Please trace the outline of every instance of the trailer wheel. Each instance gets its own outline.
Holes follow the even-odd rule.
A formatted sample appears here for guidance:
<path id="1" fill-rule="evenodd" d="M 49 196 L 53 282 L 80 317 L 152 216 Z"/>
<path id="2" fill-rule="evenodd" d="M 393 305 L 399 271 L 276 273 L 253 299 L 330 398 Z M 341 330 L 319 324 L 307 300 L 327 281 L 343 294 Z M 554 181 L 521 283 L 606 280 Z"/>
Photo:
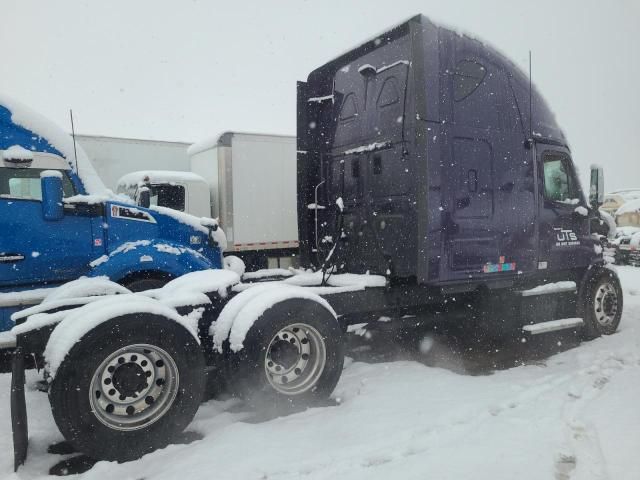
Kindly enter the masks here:
<path id="1" fill-rule="evenodd" d="M 97 460 L 129 461 L 166 445 L 189 424 L 198 409 L 204 390 L 204 362 L 200 347 L 192 335 L 182 326 L 175 322 L 156 315 L 141 313 L 116 318 L 100 325 L 85 335 L 70 351 L 58 369 L 50 388 L 49 397 L 55 422 L 63 435 L 76 449 Z"/>
<path id="2" fill-rule="evenodd" d="M 291 404 L 303 406 L 328 398 L 334 389 L 342 372 L 344 360 L 344 344 L 343 333 L 334 315 L 318 302 L 294 297 L 276 304 L 264 312 L 255 322 L 245 338 L 244 347 L 235 357 L 236 373 L 231 380 L 231 390 L 253 404 L 283 400 Z"/>
<path id="3" fill-rule="evenodd" d="M 600 275 L 588 279 L 582 287 L 579 299 L 578 314 L 584 322 L 583 336 L 589 340 L 600 336 L 613 334 L 617 329 L 621 319 L 623 304 L 623 295 L 620 283 L 616 275 L 610 271 L 606 271 Z"/>

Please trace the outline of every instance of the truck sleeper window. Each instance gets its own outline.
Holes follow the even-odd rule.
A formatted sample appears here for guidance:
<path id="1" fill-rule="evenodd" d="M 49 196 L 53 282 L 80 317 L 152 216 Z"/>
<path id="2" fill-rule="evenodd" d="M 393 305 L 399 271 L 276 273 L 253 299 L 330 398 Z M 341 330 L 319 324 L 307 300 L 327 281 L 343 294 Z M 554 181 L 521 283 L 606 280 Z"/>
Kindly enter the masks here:
<path id="1" fill-rule="evenodd" d="M 36 200 L 42 200 L 41 184 L 40 173 L 46 169 L 30 168 L 0 168 L 0 197 Z M 71 181 L 67 174 L 64 170 L 56 170 L 61 172 L 63 176 L 62 180 L 64 197 L 70 197 L 75 195 L 75 190 Z"/>
<path id="2" fill-rule="evenodd" d="M 569 163 L 569 159 L 564 155 L 556 153 L 545 153 L 543 159 L 544 181 L 544 195 L 546 200 L 564 203 L 579 199 L 580 195 L 577 190 Z"/>

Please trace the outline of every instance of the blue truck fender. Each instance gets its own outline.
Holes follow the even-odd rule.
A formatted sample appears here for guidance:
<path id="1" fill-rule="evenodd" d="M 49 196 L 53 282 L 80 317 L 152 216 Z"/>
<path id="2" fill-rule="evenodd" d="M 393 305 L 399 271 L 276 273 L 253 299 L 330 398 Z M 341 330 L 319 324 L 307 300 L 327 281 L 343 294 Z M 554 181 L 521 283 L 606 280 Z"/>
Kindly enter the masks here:
<path id="1" fill-rule="evenodd" d="M 215 265 L 203 255 L 190 248 L 164 240 L 141 240 L 125 243 L 109 254 L 98 258 L 90 263 L 91 269 L 87 276 L 106 276 L 115 282 L 119 282 L 128 277 L 141 273 L 155 273 L 159 276 L 169 278 L 175 278 L 190 272 L 220 267 L 219 265 Z"/>

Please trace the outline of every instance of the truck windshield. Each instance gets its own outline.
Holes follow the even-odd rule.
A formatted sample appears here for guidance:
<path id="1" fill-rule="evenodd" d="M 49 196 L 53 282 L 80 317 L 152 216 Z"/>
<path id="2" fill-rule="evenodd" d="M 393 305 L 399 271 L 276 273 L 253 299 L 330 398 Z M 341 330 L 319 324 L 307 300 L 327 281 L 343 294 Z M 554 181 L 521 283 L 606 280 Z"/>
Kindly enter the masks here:
<path id="1" fill-rule="evenodd" d="M 40 175 L 43 171 L 52 169 L 24 168 L 14 168 L 0 167 L 0 197 L 5 198 L 13 198 L 35 200 L 42 200 L 41 183 Z M 66 171 L 64 170 L 55 170 L 62 173 L 63 193 L 64 197 L 70 197 L 76 194 L 74 187 Z"/>

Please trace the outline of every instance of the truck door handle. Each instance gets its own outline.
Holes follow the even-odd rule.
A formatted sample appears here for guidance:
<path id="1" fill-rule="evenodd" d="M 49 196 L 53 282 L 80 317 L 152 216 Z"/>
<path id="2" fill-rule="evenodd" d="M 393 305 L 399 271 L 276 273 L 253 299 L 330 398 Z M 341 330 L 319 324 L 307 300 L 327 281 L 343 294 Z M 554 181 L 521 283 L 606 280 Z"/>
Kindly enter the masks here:
<path id="1" fill-rule="evenodd" d="M 467 181 L 468 191 L 471 193 L 477 193 L 478 189 L 478 175 L 477 170 L 471 168 L 468 172 L 468 177 Z"/>
<path id="2" fill-rule="evenodd" d="M 9 263 L 14 262 L 21 261 L 25 259 L 24 255 L 15 253 L 0 253 L 0 263 Z"/>

